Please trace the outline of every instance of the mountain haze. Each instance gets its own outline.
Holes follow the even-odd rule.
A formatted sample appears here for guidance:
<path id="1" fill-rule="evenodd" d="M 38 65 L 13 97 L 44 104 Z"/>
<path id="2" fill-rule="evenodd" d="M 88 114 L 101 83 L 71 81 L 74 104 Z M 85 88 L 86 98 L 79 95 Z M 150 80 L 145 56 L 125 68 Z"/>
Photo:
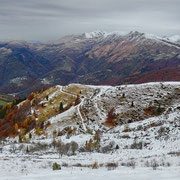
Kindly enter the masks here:
<path id="1" fill-rule="evenodd" d="M 154 35 L 142 33 L 135 31 L 125 35 L 117 32 L 108 33 L 100 31 L 99 31 L 77 35 L 66 36 L 58 40 L 45 43 L 31 43 L 23 41 L 4 41 L 0 42 L 0 93 L 16 93 L 20 95 L 26 94 L 32 91 L 36 91 L 46 85 L 52 86 L 58 84 L 65 85 L 71 83 L 93 84 L 100 85 L 117 85 L 131 83 L 141 83 L 155 81 L 180 81 L 180 45 L 178 36 L 174 36 L 171 38 L 161 38 Z"/>

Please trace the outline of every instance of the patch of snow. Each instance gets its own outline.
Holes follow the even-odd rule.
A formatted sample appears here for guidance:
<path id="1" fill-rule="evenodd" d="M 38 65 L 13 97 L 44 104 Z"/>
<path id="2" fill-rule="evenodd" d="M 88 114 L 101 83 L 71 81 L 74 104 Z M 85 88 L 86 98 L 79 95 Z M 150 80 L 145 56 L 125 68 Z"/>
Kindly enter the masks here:
<path id="1" fill-rule="evenodd" d="M 45 78 L 41 80 L 41 83 L 45 85 L 51 84 L 49 80 Z"/>
<path id="2" fill-rule="evenodd" d="M 25 77 L 17 77 L 10 80 L 10 83 L 16 84 L 18 86 L 22 86 L 23 85 L 23 81 L 24 81 L 28 78 L 24 76 Z"/>
<path id="3" fill-rule="evenodd" d="M 175 36 L 168 37 L 168 40 L 175 43 L 180 42 L 180 35 L 173 35 Z"/>
<path id="4" fill-rule="evenodd" d="M 145 33 L 144 36 L 148 39 L 161 40 L 162 38 L 153 34 Z"/>
<path id="5" fill-rule="evenodd" d="M 108 33 L 103 31 L 97 31 L 99 30 L 93 32 L 87 33 L 85 33 L 85 37 L 88 39 L 97 38 L 101 38 L 99 37 L 103 38 L 107 37 Z"/>

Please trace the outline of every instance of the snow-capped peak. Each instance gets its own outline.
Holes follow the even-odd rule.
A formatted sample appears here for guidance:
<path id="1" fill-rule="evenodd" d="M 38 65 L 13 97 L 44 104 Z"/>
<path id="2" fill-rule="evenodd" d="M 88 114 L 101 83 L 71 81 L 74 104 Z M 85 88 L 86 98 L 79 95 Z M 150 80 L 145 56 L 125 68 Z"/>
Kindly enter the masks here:
<path id="1" fill-rule="evenodd" d="M 127 34 L 127 32 L 121 31 L 114 31 L 110 32 L 102 31 L 96 30 L 98 31 L 88 32 L 90 33 L 85 33 L 85 37 L 89 39 L 96 38 L 107 38 L 109 36 L 123 36 Z"/>
<path id="2" fill-rule="evenodd" d="M 103 37 L 107 37 L 108 33 L 104 31 L 102 31 L 96 30 L 98 31 L 88 32 L 90 33 L 85 33 L 85 37 L 89 39 Z"/>

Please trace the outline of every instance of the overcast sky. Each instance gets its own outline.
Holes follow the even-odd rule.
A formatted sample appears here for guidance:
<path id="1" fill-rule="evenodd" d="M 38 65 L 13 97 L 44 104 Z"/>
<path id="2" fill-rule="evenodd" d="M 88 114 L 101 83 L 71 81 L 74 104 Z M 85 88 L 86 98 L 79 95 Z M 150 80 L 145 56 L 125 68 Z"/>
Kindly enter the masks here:
<path id="1" fill-rule="evenodd" d="M 103 30 L 108 32 L 117 31 L 128 32 L 132 30 L 137 30 L 141 32 L 147 32 L 162 36 L 170 36 L 176 34 L 180 34 L 180 0 L 0 0 L 0 39 L 37 40 L 44 41 L 57 39 L 64 35 L 81 33 L 84 32 L 88 32 L 96 30 Z"/>

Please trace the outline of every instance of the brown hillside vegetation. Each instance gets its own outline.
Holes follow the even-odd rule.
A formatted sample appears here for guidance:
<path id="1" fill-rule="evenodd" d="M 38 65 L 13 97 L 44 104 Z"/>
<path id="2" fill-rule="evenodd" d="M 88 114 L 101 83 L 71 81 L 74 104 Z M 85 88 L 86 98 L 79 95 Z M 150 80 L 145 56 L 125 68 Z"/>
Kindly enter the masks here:
<path id="1" fill-rule="evenodd" d="M 12 137 L 19 136 L 23 137 L 25 135 L 33 129 L 35 129 L 35 130 L 38 135 L 42 134 L 47 127 L 50 126 L 50 122 L 48 122 L 48 119 L 59 114 L 64 112 L 68 110 L 73 106 L 79 105 L 80 101 L 80 95 L 78 94 L 74 94 L 72 93 L 76 93 L 77 88 L 75 88 L 75 92 L 67 93 L 68 92 L 59 91 L 59 87 L 53 87 L 51 88 L 44 88 L 38 92 L 36 93 L 31 93 L 25 100 L 21 102 L 18 100 L 13 101 L 13 102 L 8 104 L 1 107 L 0 112 L 0 138 Z M 79 91 L 81 91 L 81 87 L 78 87 Z M 60 107 L 61 105 L 61 109 L 60 111 Z M 84 92 L 86 92 L 85 89 Z"/>

